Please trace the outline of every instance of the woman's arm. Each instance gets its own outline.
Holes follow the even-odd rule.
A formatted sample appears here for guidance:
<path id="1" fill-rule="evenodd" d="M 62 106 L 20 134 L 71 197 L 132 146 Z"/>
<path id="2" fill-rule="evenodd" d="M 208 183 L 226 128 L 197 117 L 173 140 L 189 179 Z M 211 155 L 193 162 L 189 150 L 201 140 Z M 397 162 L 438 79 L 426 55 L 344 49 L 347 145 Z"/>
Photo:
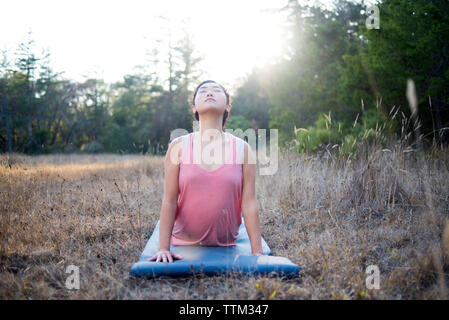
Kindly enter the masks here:
<path id="1" fill-rule="evenodd" d="M 164 166 L 165 176 L 163 201 L 160 215 L 159 238 L 159 250 L 170 250 L 170 240 L 173 228 L 176 210 L 177 209 L 178 191 L 178 180 L 181 145 L 181 137 L 172 141 L 169 146 L 165 157 Z"/>
<path id="2" fill-rule="evenodd" d="M 243 168 L 243 179 L 242 202 L 242 208 L 245 224 L 247 230 L 251 245 L 252 254 L 263 254 L 261 240 L 261 231 L 258 210 L 258 206 L 255 194 L 256 159 L 255 155 L 249 144 L 244 141 L 245 145 Z"/>

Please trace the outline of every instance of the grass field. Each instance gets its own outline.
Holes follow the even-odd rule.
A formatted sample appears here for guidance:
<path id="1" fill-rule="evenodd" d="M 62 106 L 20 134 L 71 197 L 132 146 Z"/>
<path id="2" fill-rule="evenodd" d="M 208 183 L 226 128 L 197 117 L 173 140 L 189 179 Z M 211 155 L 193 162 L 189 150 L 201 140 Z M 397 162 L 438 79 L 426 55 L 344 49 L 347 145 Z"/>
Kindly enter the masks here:
<path id="1" fill-rule="evenodd" d="M 421 159 L 415 151 L 394 146 L 388 149 L 372 148 L 357 160 L 335 162 L 331 157 L 289 154 L 281 154 L 278 172 L 273 176 L 256 176 L 256 189 L 263 236 L 275 255 L 287 257 L 302 267 L 301 277 L 294 279 L 226 275 L 213 277 L 195 276 L 179 279 L 148 280 L 129 277 L 129 270 L 140 254 L 159 218 L 164 184 L 163 158 L 138 155 L 52 155 L 46 156 L 0 155 L 0 299 L 448 299 L 449 277 L 449 227 L 445 227 L 449 214 L 449 160 L 447 150 L 435 150 Z M 73 264 L 80 268 L 80 290 L 66 289 L 66 267 Z M 380 269 L 380 289 L 367 289 L 365 269 L 372 264 Z"/>

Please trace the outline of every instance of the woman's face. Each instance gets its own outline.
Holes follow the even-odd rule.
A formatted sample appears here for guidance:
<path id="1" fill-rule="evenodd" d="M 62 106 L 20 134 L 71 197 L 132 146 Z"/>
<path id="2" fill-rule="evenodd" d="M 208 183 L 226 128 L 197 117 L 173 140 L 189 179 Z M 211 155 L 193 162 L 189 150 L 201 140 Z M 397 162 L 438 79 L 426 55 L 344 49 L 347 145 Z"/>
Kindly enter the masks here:
<path id="1" fill-rule="evenodd" d="M 195 105 L 197 108 L 208 107 L 214 107 L 223 108 L 223 109 L 227 106 L 226 101 L 226 95 L 222 88 L 216 83 L 209 82 L 202 85 L 198 90 L 195 99 Z"/>

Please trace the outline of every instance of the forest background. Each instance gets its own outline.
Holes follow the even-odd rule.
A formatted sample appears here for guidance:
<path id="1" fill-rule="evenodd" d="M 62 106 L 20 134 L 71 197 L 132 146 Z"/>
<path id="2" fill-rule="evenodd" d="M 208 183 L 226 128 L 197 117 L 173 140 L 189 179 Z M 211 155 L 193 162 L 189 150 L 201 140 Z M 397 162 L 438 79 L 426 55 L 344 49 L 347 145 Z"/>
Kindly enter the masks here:
<path id="1" fill-rule="evenodd" d="M 414 139 L 413 135 L 406 136 L 413 124 L 404 122 L 412 115 L 405 92 L 408 78 L 414 80 L 418 102 L 418 115 L 420 131 L 424 140 L 430 143 L 447 143 L 449 92 L 449 3 L 445 1 L 423 1 L 390 0 L 379 2 L 380 28 L 367 28 L 368 11 L 365 4 L 348 1 L 335 1 L 333 10 L 301 5 L 296 1 L 289 1 L 282 10 L 288 12 L 289 37 L 288 52 L 277 62 L 253 69 L 232 95 L 232 110 L 226 129 L 279 129 L 279 145 L 300 152 L 326 149 L 347 155 L 354 154 L 361 142 L 375 140 L 381 142 Z M 110 83 L 98 78 L 89 78 L 81 82 L 66 79 L 52 69 L 50 53 L 37 57 L 33 50 L 34 42 L 31 34 L 15 51 L 12 59 L 4 51 L 0 66 L 0 151 L 31 154 L 68 153 L 121 153 L 164 154 L 170 140 L 170 132 L 178 127 L 192 131 L 193 119 L 190 108 L 194 87 L 205 79 L 198 63 L 203 58 L 196 53 L 190 34 L 186 33 L 181 42 L 169 45 L 168 56 L 161 56 L 156 47 L 149 58 L 152 63 L 135 67 L 135 72 L 125 75 L 121 81 Z M 166 65 L 168 78 L 163 78 L 156 72 L 156 66 Z"/>

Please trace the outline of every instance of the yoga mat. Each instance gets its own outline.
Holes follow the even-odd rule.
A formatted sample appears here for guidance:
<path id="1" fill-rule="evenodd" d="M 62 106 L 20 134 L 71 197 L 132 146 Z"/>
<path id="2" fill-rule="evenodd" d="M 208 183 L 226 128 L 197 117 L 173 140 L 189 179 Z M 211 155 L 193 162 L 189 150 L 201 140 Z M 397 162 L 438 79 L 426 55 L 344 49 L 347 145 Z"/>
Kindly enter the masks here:
<path id="1" fill-rule="evenodd" d="M 256 275 L 260 274 L 269 275 L 277 275 L 289 277 L 299 276 L 300 267 L 287 258 L 278 256 L 273 256 L 271 250 L 262 236 L 262 245 L 263 253 L 268 256 L 252 256 L 250 242 L 242 215 L 242 224 L 240 225 L 238 237 L 236 241 L 236 246 L 222 247 L 213 247 L 196 245 L 194 246 L 174 246 L 170 243 L 170 251 L 180 255 L 185 258 L 168 263 L 151 261 L 145 261 L 157 252 L 159 240 L 159 227 L 160 221 L 158 221 L 155 228 L 142 253 L 138 262 L 134 263 L 130 271 L 130 274 L 137 277 L 142 276 L 151 278 L 164 276 L 169 277 L 180 277 L 203 274 L 210 276 L 231 272 L 237 272 L 243 275 Z"/>

